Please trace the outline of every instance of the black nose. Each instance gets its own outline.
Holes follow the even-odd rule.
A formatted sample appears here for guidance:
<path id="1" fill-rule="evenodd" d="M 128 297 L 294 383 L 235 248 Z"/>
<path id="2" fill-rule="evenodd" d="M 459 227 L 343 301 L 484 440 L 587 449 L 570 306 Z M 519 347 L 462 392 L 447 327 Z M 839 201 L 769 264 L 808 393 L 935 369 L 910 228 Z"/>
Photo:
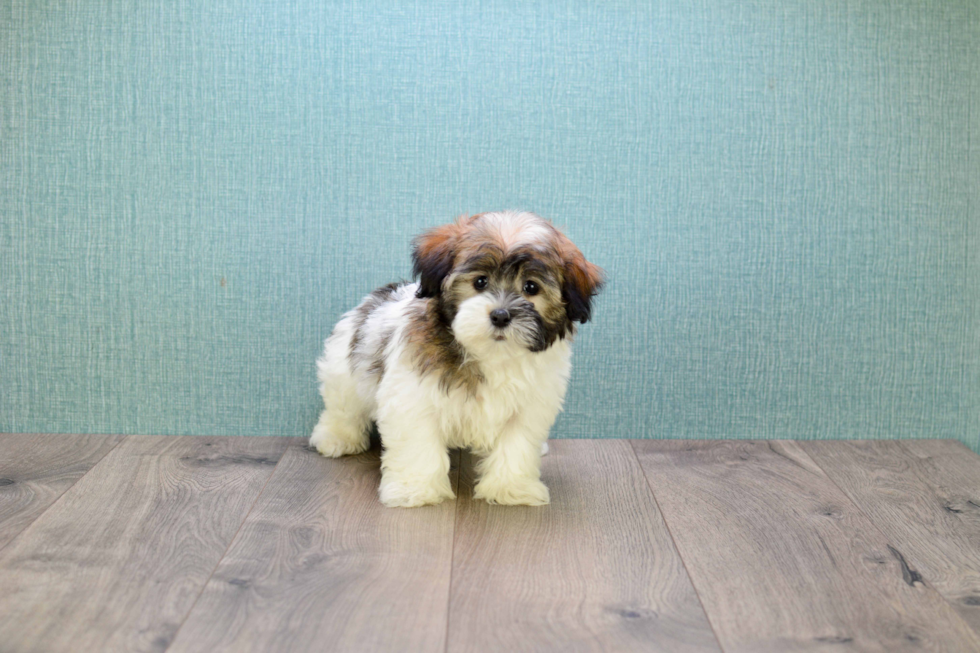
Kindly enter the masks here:
<path id="1" fill-rule="evenodd" d="M 490 320 L 495 327 L 501 328 L 507 326 L 511 320 L 510 312 L 505 309 L 495 309 L 490 314 Z"/>

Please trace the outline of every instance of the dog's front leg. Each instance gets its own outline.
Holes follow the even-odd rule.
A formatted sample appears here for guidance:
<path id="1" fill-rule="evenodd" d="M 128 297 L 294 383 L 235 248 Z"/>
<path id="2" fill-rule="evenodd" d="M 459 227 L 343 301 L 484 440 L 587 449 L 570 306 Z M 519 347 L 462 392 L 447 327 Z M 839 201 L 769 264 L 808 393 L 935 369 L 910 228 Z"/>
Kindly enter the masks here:
<path id="1" fill-rule="evenodd" d="M 438 503 L 446 499 L 455 498 L 449 479 L 450 460 L 447 447 L 439 435 L 438 425 L 434 420 L 419 416 L 402 415 L 391 420 L 379 419 L 378 426 L 384 449 L 381 459 L 382 477 L 379 490 L 380 502 L 389 507 L 413 507 Z"/>
<path id="2" fill-rule="evenodd" d="M 540 481 L 542 444 L 547 439 L 547 430 L 540 435 L 520 422 L 507 425 L 496 444 L 478 464 L 477 471 L 479 479 L 474 489 L 474 497 L 492 503 L 510 505 L 546 505 L 550 500 L 548 488 Z"/>

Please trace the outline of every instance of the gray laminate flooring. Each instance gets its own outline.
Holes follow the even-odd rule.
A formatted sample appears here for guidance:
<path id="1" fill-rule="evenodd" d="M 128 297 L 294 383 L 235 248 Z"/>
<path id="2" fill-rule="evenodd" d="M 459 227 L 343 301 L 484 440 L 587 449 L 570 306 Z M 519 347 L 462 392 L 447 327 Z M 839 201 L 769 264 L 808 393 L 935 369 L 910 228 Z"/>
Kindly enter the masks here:
<path id="1" fill-rule="evenodd" d="M 378 451 L 332 461 L 311 452 L 300 438 L 100 436 L 0 434 L 0 653 L 28 651 L 776 651 L 980 651 L 980 457 L 954 441 L 761 441 L 553 440 L 542 472 L 553 502 L 541 508 L 492 506 L 472 499 L 473 455 L 454 451 L 451 474 L 457 500 L 421 509 L 386 509 L 377 502 Z"/>

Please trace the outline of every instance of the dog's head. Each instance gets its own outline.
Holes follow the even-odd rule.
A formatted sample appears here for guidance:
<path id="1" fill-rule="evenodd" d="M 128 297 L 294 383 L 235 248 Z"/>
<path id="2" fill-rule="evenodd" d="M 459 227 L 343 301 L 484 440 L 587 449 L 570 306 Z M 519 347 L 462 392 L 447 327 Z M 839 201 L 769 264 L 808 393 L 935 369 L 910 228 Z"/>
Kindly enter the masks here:
<path id="1" fill-rule="evenodd" d="M 574 244 L 549 222 L 532 213 L 498 212 L 460 218 L 453 223 L 429 230 L 415 239 L 413 253 L 414 273 L 419 279 L 418 298 L 434 298 L 438 305 L 438 314 L 451 327 L 454 337 L 467 349 L 482 351 L 518 347 L 534 352 L 546 350 L 557 340 L 573 332 L 575 322 L 585 323 L 590 319 L 593 299 L 603 284 L 603 271 L 588 261 Z"/>

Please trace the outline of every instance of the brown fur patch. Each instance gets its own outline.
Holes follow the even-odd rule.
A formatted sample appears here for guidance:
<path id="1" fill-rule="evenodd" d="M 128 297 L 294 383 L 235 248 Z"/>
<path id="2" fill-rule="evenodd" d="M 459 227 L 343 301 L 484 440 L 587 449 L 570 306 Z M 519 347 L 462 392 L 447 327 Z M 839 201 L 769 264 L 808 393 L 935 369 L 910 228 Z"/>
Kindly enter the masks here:
<path id="1" fill-rule="evenodd" d="M 556 248 L 558 256 L 562 262 L 564 283 L 563 294 L 568 307 L 569 319 L 573 321 L 586 322 L 591 318 L 591 300 L 599 291 L 604 283 L 604 274 L 602 269 L 586 260 L 581 251 L 562 233 L 558 229 L 554 228 L 556 236 Z"/>
<path id="2" fill-rule="evenodd" d="M 458 246 L 469 226 L 471 218 L 461 217 L 453 223 L 430 229 L 413 240 L 413 275 L 419 277 L 420 285 L 418 292 L 419 297 L 432 297 L 438 294 L 442 281 L 454 266 Z"/>
<path id="3" fill-rule="evenodd" d="M 393 336 L 393 330 L 388 330 L 382 333 L 377 350 L 374 353 L 372 361 L 368 369 L 368 373 L 376 375 L 380 378 L 384 376 L 386 369 L 385 364 L 386 350 Z"/>
<path id="4" fill-rule="evenodd" d="M 353 365 L 359 353 L 357 349 L 362 339 L 362 332 L 369 317 L 378 307 L 391 299 L 395 292 L 402 284 L 396 283 L 391 283 L 374 290 L 356 309 L 354 321 L 354 330 L 351 336 L 349 347 L 349 358 Z"/>
<path id="5" fill-rule="evenodd" d="M 471 361 L 466 361 L 462 347 L 455 339 L 448 324 L 444 322 L 435 299 L 414 302 L 410 310 L 408 326 L 405 333 L 408 345 L 411 349 L 416 367 L 421 375 L 432 372 L 438 374 L 440 387 L 447 392 L 456 387 L 462 387 L 472 395 L 484 379 L 477 364 Z"/>

